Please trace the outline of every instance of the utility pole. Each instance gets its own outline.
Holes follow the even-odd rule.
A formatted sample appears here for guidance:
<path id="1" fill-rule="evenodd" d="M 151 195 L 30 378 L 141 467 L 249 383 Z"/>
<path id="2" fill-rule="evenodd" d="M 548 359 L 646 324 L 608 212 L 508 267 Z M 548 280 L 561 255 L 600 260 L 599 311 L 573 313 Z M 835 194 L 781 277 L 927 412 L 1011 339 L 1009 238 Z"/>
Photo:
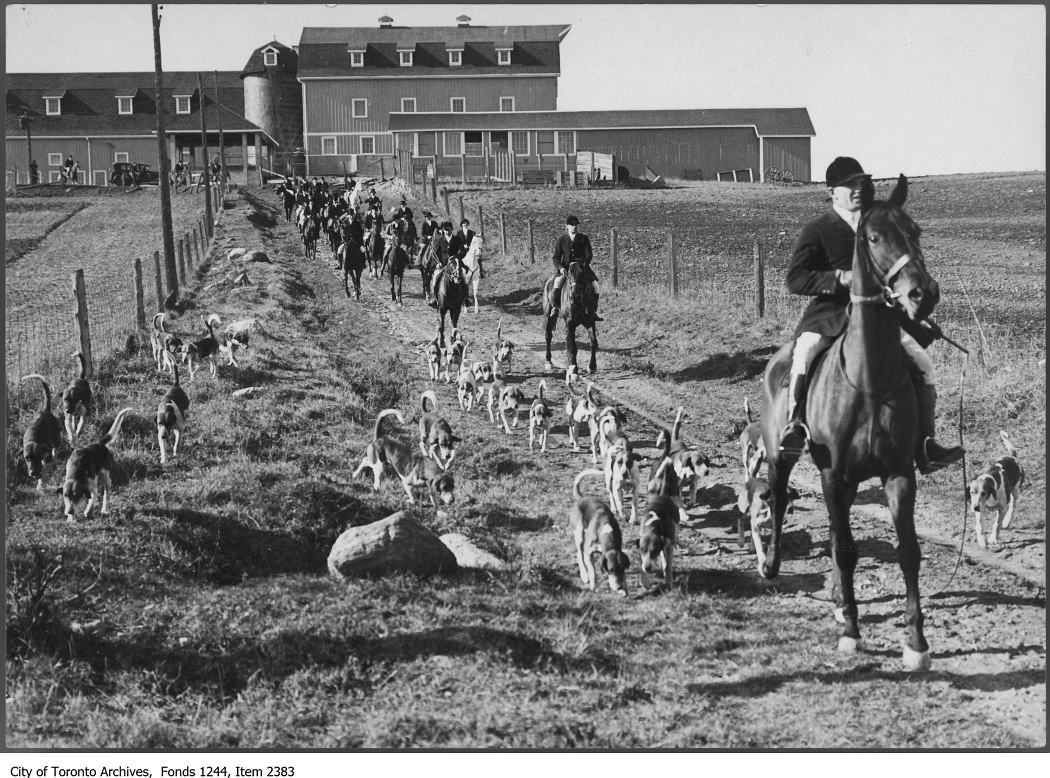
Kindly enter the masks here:
<path id="1" fill-rule="evenodd" d="M 151 4 L 151 9 L 153 28 L 156 86 L 156 118 L 160 171 L 159 175 L 165 272 L 168 290 L 168 295 L 165 301 L 166 307 L 174 307 L 179 291 L 179 283 L 175 255 L 169 179 L 169 162 L 164 119 L 165 115 L 160 37 L 160 18 L 158 4 Z"/>
<path id="2" fill-rule="evenodd" d="M 224 192 L 227 179 L 225 161 L 223 129 L 221 115 L 221 105 L 219 101 L 219 95 L 217 75 L 217 71 L 213 71 L 215 100 L 217 115 L 217 120 L 219 139 L 220 179 L 220 189 Z"/>
<path id="3" fill-rule="evenodd" d="M 201 138 L 204 164 L 203 175 L 205 193 L 206 219 L 208 234 L 212 234 L 214 230 L 214 217 L 212 207 L 210 180 L 210 170 L 206 129 L 205 111 L 204 107 L 205 97 L 201 75 L 198 73 L 198 86 L 201 132 Z"/>
<path id="4" fill-rule="evenodd" d="M 27 144 L 27 168 L 29 172 L 28 184 L 33 184 L 32 177 L 32 163 L 33 161 L 31 135 L 31 127 L 32 117 L 30 117 L 27 110 L 24 109 L 19 119 L 19 123 L 20 127 L 24 128 L 26 132 Z M 17 189 L 17 176 L 16 174 L 15 185 Z"/>

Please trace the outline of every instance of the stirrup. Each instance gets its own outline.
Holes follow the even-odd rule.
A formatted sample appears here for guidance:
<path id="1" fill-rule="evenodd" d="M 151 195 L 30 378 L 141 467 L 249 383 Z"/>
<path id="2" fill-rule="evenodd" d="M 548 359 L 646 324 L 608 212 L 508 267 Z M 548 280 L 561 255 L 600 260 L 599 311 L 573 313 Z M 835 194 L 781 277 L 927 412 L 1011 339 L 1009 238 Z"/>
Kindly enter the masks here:
<path id="1" fill-rule="evenodd" d="M 801 420 L 796 419 L 788 422 L 782 435 L 779 447 L 779 452 L 788 456 L 800 457 L 805 451 L 811 436 L 808 426 Z"/>

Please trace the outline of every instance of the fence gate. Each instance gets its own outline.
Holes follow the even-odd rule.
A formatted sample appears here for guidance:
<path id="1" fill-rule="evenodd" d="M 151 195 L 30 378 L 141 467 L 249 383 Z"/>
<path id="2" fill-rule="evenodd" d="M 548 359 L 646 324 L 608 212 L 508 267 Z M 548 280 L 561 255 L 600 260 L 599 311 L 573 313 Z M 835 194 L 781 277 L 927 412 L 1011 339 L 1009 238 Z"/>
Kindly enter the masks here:
<path id="1" fill-rule="evenodd" d="M 500 151 L 493 154 L 493 178 L 498 181 L 503 182 L 512 182 L 513 178 L 513 169 L 511 155 L 509 152 Z"/>

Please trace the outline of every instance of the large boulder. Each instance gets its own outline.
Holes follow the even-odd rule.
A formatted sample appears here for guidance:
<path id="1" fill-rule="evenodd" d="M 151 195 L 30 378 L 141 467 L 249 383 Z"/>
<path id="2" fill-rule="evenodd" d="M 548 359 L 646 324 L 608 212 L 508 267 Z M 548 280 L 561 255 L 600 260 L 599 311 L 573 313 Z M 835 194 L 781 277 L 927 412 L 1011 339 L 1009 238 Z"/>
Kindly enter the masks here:
<path id="1" fill-rule="evenodd" d="M 397 572 L 408 572 L 419 575 L 455 572 L 458 567 L 456 556 L 436 535 L 417 521 L 401 511 L 384 519 L 365 525 L 348 529 L 337 538 L 328 556 L 328 567 L 331 574 L 344 579 Z"/>
<path id="2" fill-rule="evenodd" d="M 458 533 L 447 533 L 439 537 L 441 542 L 453 552 L 459 567 L 471 569 L 503 570 L 507 567 L 506 563 L 498 557 L 479 548 L 469 541 L 467 537 Z"/>

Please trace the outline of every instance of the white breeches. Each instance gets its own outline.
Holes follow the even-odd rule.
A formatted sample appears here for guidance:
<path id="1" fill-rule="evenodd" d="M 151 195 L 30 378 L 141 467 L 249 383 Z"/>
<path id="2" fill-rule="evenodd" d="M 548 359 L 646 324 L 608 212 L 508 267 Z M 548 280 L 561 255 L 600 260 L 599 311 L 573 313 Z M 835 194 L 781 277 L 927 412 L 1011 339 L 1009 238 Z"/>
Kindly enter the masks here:
<path id="1" fill-rule="evenodd" d="M 817 333 L 809 332 L 803 332 L 797 339 L 792 354 L 791 375 L 805 375 L 815 357 L 822 349 L 827 338 Z M 914 363 L 923 376 L 924 383 L 931 386 L 935 384 L 935 379 L 933 363 L 923 347 L 911 336 L 901 329 L 901 344 L 910 360 Z"/>

